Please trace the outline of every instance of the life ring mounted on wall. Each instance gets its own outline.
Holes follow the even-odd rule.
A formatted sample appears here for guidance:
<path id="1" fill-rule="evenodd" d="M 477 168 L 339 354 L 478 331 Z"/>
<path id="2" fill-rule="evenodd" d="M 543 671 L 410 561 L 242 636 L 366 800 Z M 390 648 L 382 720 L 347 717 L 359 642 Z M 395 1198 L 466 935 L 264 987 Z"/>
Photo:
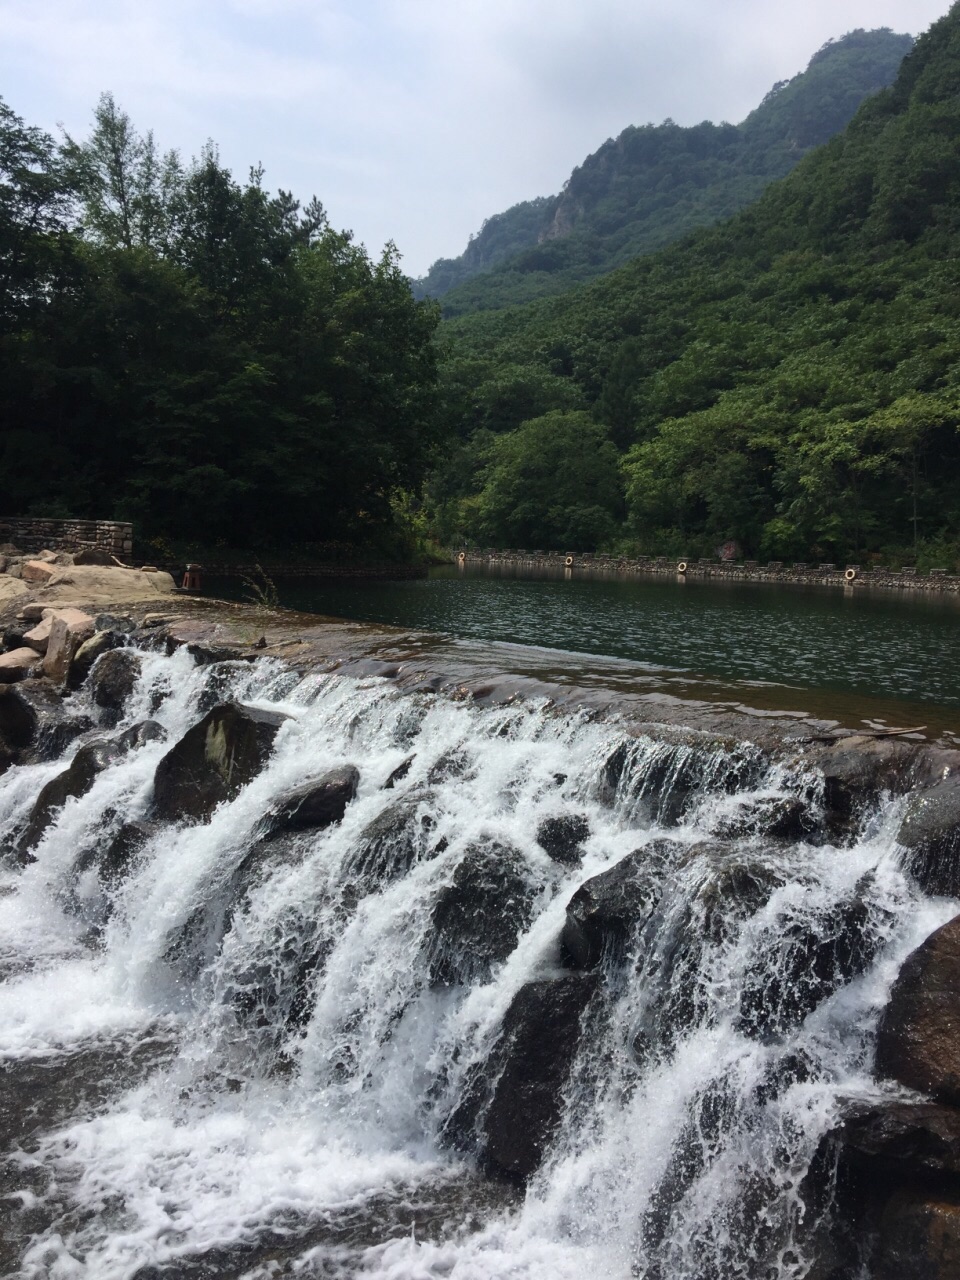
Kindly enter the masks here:
<path id="1" fill-rule="evenodd" d="M 564 562 L 565 567 L 569 568 L 573 566 L 574 562 L 574 557 L 571 555 L 566 555 Z"/>
<path id="2" fill-rule="evenodd" d="M 682 560 L 677 563 L 676 569 L 677 573 L 682 575 L 687 572 L 688 565 L 685 560 Z"/>
<path id="3" fill-rule="evenodd" d="M 464 551 L 459 551 L 457 558 L 458 562 L 462 564 L 465 562 L 466 556 Z"/>
<path id="4" fill-rule="evenodd" d="M 845 570 L 844 577 L 845 581 L 849 583 L 853 582 L 857 577 L 857 569 L 849 567 Z"/>

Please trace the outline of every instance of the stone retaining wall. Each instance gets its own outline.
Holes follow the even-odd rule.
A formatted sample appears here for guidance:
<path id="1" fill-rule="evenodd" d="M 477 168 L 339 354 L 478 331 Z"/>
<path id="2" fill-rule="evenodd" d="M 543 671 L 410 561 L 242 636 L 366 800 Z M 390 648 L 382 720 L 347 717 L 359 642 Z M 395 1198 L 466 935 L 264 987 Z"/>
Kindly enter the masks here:
<path id="1" fill-rule="evenodd" d="M 129 523 L 113 521 L 44 519 L 40 518 L 0 518 L 0 544 L 9 543 L 26 552 L 37 552 L 44 549 L 73 551 L 92 547 L 106 551 L 124 562 L 130 562 L 133 548 L 133 526 Z"/>
<path id="2" fill-rule="evenodd" d="M 753 561 L 726 562 L 715 559 L 656 557 L 630 558 L 584 553 L 489 549 L 460 551 L 454 558 L 457 563 L 493 567 L 512 567 L 583 576 L 643 576 L 652 575 L 701 580 L 708 579 L 836 586 L 856 588 L 871 586 L 948 593 L 960 593 L 960 576 L 937 569 L 922 574 L 910 566 L 897 570 L 848 565 L 771 562 L 762 565 Z M 681 564 L 686 566 L 682 574 L 677 567 Z"/>

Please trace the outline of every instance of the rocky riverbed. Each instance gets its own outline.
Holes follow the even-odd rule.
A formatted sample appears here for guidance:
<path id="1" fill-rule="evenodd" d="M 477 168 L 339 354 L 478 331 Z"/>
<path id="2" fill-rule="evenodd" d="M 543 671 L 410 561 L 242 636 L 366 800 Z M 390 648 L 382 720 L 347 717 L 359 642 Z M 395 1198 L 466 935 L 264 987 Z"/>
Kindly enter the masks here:
<path id="1" fill-rule="evenodd" d="M 451 655 L 435 638 L 178 597 L 153 574 L 142 596 L 126 570 L 97 566 L 97 586 L 68 564 L 31 583 L 24 566 L 0 619 L 0 822 L 7 895 L 46 893 L 58 905 L 80 964 L 147 965 L 154 1021 L 132 1038 L 109 1070 L 102 1043 L 4 1058 L 12 1090 L 3 1178 L 7 1275 L 176 1276 L 380 1274 L 377 1249 L 399 1238 L 417 1214 L 370 1214 L 361 1249 L 336 1270 L 337 1229 L 323 1230 L 305 1205 L 283 1219 L 286 1244 L 253 1226 L 215 1245 L 181 1221 L 161 1250 L 136 1235 L 134 1195 L 104 1233 L 83 1221 L 83 1178 L 95 1176 L 109 1201 L 109 1160 L 78 1116 L 98 1113 L 146 1077 L 186 1080 L 184 1027 L 210 1054 L 188 1089 L 218 1100 L 297 1077 L 300 1101 L 377 1095 L 381 1126 L 405 1089 L 432 1152 L 458 1161 L 464 1194 L 433 1190 L 446 1207 L 427 1234 L 448 1252 L 428 1271 L 424 1244 L 383 1275 L 504 1275 L 490 1241 L 460 1256 L 468 1200 L 509 1218 L 518 1191 L 532 1220 L 576 1183 L 582 1214 L 603 1221 L 603 1185 L 651 1158 L 625 1138 L 637 1099 L 656 1097 L 663 1072 L 701 1072 L 667 1137 L 656 1177 L 629 1184 L 641 1218 L 618 1209 L 622 1273 L 666 1280 L 693 1275 L 941 1280 L 960 1275 L 960 915 L 960 752 L 918 736 L 869 736 L 800 717 L 752 716 L 725 703 L 692 703 L 518 676 Z M 298 756 L 290 745 L 313 704 L 290 691 L 310 687 L 331 701 L 329 745 Z M 550 1227 L 581 1267 L 591 1222 L 562 1227 L 569 1205 Z M 751 1067 L 716 1073 L 699 1063 L 709 1043 Z M 62 1142 L 89 1153 L 74 1193 Z M 146 961 L 130 947 L 164 915 Z M 370 947 L 341 954 L 346 937 L 379 930 Z M 400 915 L 380 924 L 380 905 L 405 892 Z M 517 1274 L 569 1274 L 555 1258 Z M 417 1068 L 407 1076 L 390 1056 L 400 1043 Z M 12 984 L 23 986 L 23 955 L 11 948 Z M 427 1015 L 446 1028 L 421 1049 Z M 728 1167 L 736 1197 L 710 1183 Z M 433 707 L 445 728 L 427 734 Z M 490 811 L 472 826 L 481 794 Z"/>

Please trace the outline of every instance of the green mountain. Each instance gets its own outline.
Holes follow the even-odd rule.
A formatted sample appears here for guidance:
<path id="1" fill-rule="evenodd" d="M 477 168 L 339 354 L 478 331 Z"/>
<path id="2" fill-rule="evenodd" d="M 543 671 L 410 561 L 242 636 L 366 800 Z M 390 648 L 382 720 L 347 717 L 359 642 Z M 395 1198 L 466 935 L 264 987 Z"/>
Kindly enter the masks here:
<path id="1" fill-rule="evenodd" d="M 431 483 L 430 500 L 435 529 L 444 538 L 513 546 L 614 547 L 704 555 L 729 538 L 753 556 L 901 561 L 947 567 L 960 562 L 960 6 L 955 4 L 908 55 L 893 86 L 866 100 L 844 133 L 807 156 L 792 173 L 731 220 L 562 295 L 522 307 L 465 316 L 444 326 L 443 404 L 459 443 Z M 592 475 L 589 500 L 542 449 L 545 432 L 576 445 L 585 416 L 619 452 L 622 489 L 612 493 L 605 478 Z"/>
<path id="2" fill-rule="evenodd" d="M 770 181 L 787 175 L 804 155 L 844 128 L 864 99 L 892 83 L 902 60 L 912 47 L 912 37 L 884 30 L 856 30 L 818 50 L 804 73 L 774 86 L 764 100 L 740 125 L 703 123 L 685 128 L 670 122 L 628 128 L 606 143 L 574 170 L 560 195 L 524 202 L 486 220 L 461 257 L 439 260 L 413 286 L 416 297 L 443 297 L 446 316 L 523 302 L 561 292 L 574 284 L 603 274 L 639 254 L 653 252 L 696 228 L 716 224 L 755 200 Z"/>

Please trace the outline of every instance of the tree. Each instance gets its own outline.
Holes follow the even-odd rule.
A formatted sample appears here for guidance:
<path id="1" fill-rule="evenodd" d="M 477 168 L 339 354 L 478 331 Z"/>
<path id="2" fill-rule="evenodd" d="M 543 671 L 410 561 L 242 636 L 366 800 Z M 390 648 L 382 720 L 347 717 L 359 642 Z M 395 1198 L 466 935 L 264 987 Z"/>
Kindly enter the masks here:
<path id="1" fill-rule="evenodd" d="M 622 508 L 616 451 L 602 428 L 585 412 L 555 411 L 522 424 L 516 431 L 495 438 L 491 444 L 477 506 L 475 534 L 480 540 L 502 545 L 591 551 L 613 535 Z"/>

